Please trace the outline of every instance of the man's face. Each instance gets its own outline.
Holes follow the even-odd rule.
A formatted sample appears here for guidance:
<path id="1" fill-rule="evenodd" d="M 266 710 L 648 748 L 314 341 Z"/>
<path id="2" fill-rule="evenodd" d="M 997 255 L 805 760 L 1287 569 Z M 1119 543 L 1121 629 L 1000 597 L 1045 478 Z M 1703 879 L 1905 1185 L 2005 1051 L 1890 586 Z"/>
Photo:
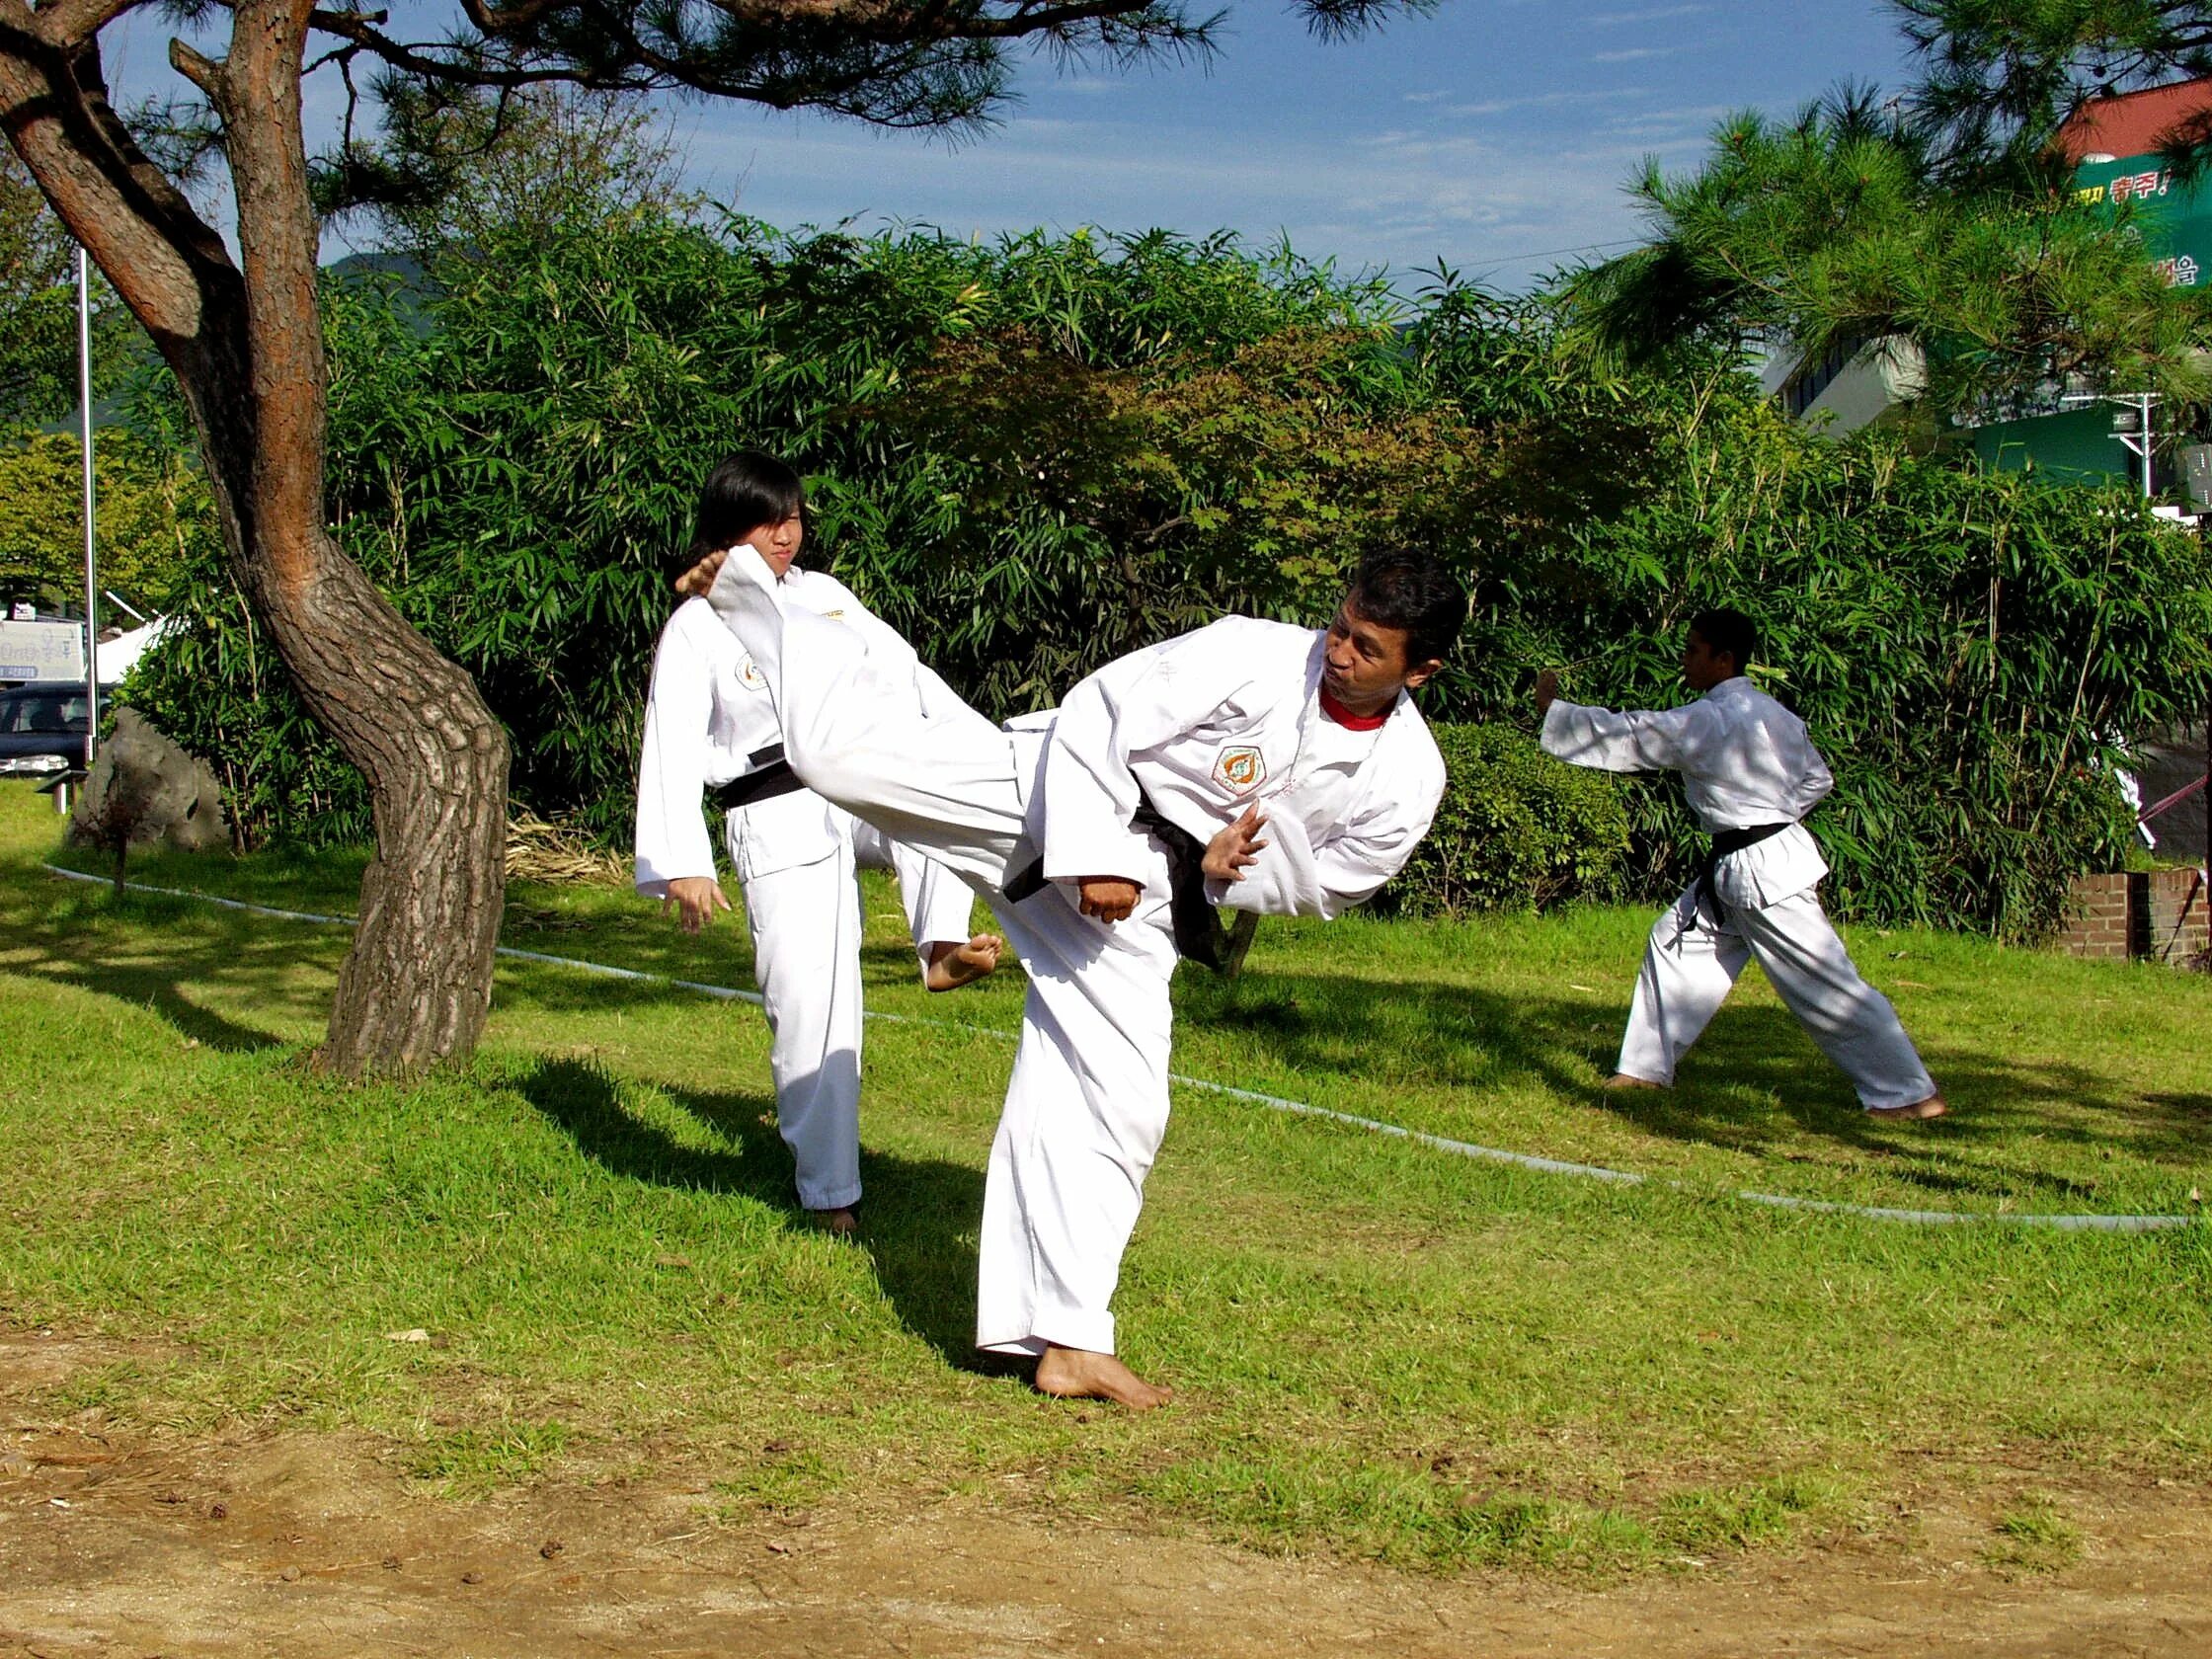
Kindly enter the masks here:
<path id="1" fill-rule="evenodd" d="M 1355 715 L 1368 716 L 1383 712 L 1393 703 L 1399 691 L 1425 682 L 1442 665 L 1434 659 L 1415 666 L 1408 661 L 1408 631 L 1376 623 L 1362 616 L 1350 598 L 1345 599 L 1326 633 L 1322 684 L 1332 697 Z"/>
<path id="2" fill-rule="evenodd" d="M 803 539 L 803 517 L 797 514 L 781 521 L 761 525 L 743 538 L 744 542 L 751 546 L 758 552 L 776 580 L 781 581 L 800 550 Z"/>
<path id="3" fill-rule="evenodd" d="M 1734 657 L 1727 653 L 1716 654 L 1695 628 L 1688 632 L 1683 653 L 1682 670 L 1685 682 L 1691 689 L 1701 692 L 1711 689 L 1740 672 Z"/>

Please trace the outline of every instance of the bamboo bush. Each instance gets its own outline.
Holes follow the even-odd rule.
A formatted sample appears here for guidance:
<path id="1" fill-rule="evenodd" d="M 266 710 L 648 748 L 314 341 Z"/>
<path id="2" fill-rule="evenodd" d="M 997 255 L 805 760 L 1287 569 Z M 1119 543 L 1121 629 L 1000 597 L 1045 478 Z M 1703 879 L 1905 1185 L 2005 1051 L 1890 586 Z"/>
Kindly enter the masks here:
<path id="1" fill-rule="evenodd" d="M 1840 778 L 1816 822 L 1848 912 L 2029 934 L 2054 920 L 2066 876 L 2111 860 L 2124 830 L 2109 773 L 2134 737 L 2203 707 L 2212 688 L 2212 570 L 2197 539 L 2161 530 L 2127 495 L 1986 476 L 1874 436 L 1833 445 L 1781 421 L 1738 367 L 1707 353 L 1680 353 L 1609 379 L 1575 358 L 1545 299 L 1501 300 L 1440 272 L 1417 298 L 1230 239 L 1029 235 L 977 244 L 922 231 L 784 234 L 744 218 L 709 226 L 640 210 L 445 255 L 427 285 L 332 285 L 332 517 L 345 544 L 438 647 L 466 666 L 513 733 L 516 801 L 617 847 L 626 841 L 646 665 L 672 601 L 656 568 L 712 461 L 742 443 L 782 451 L 809 476 L 816 561 L 835 570 L 982 707 L 998 716 L 1051 703 L 1075 677 L 1120 652 L 1231 609 L 1319 623 L 1363 552 L 1399 543 L 1432 546 L 1469 576 L 1478 604 L 1463 650 L 1424 701 L 1443 720 L 1533 725 L 1527 689 L 1540 666 L 1565 664 L 1569 696 L 1641 705 L 1674 702 L 1682 622 L 1702 603 L 1741 603 L 1771 629 L 1770 684 L 1804 713 Z M 305 721 L 212 556 L 191 565 L 178 599 L 194 623 L 147 664 L 133 694 L 220 769 L 247 832 L 338 840 L 366 833 L 364 796 Z M 1625 890 L 1654 890 L 1681 877 L 1695 842 L 1671 785 L 1629 786 Z"/>

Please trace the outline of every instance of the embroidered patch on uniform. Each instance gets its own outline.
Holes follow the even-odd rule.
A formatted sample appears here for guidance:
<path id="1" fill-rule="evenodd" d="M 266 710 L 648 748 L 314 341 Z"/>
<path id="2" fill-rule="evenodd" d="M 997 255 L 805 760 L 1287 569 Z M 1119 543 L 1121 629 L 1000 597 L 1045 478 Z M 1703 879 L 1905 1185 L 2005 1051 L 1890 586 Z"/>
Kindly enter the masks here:
<path id="1" fill-rule="evenodd" d="M 1258 748 L 1246 745 L 1226 746 L 1219 753 L 1213 771 L 1214 779 L 1232 793 L 1240 795 L 1248 792 L 1265 781 L 1267 774 L 1264 758 Z"/>
<path id="2" fill-rule="evenodd" d="M 742 685 L 750 691 L 760 692 L 765 691 L 765 678 L 751 659 L 748 657 L 744 662 L 739 677 Z"/>
<path id="3" fill-rule="evenodd" d="M 842 620 L 846 613 L 841 608 L 821 612 L 828 619 Z"/>

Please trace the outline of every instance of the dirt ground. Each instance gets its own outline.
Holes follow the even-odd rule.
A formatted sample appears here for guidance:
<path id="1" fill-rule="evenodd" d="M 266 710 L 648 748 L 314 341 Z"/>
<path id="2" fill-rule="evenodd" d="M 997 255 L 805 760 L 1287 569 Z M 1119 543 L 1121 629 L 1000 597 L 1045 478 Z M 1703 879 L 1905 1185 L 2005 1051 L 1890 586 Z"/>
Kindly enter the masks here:
<path id="1" fill-rule="evenodd" d="M 709 1518 L 697 1484 L 545 1484 L 467 1504 L 421 1493 L 357 1439 L 300 1434 L 193 1440 L 120 1432 L 97 1417 L 38 1420 L 34 1402 L 80 1368 L 117 1359 L 115 1347 L 24 1332 L 0 1337 L 0 1655 L 745 1655 L 751 1659 L 886 1654 L 980 1659 L 1117 1654 L 1224 1659 L 1290 1653 L 1469 1658 L 1541 1652 L 1661 1659 L 1694 1656 L 1989 1654 L 2008 1658 L 2212 1654 L 2212 1513 L 2200 1484 L 2065 1483 L 2067 1514 L 2086 1534 L 2082 1557 L 2056 1573 L 2021 1575 L 1984 1565 L 1991 1516 L 1944 1505 L 1937 1476 L 1910 1520 L 1913 1547 L 1901 1558 L 1870 1543 L 1836 1544 L 1593 1590 L 1536 1578 L 1430 1579 L 1352 1564 L 1268 1558 L 1181 1537 L 1142 1537 L 965 1504 L 901 1516 L 729 1525 Z"/>

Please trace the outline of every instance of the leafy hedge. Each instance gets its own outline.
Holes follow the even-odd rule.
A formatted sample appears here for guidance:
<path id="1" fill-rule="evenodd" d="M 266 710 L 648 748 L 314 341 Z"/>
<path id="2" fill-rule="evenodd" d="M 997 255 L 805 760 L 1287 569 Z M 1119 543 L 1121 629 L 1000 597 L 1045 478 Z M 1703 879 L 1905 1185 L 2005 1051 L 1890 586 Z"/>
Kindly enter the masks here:
<path id="1" fill-rule="evenodd" d="M 2162 530 L 2123 490 L 2058 489 L 1909 453 L 1877 434 L 1834 444 L 1794 429 L 1730 365 L 1692 356 L 1605 382 L 1563 348 L 1543 300 L 1504 301 L 1444 279 L 1418 303 L 1230 240 L 1024 236 L 986 246 L 926 234 L 786 236 L 748 220 L 710 228 L 634 213 L 446 261 L 432 297 L 346 284 L 330 294 L 332 519 L 346 544 L 434 642 L 473 673 L 514 736 L 517 801 L 623 841 L 648 658 L 670 603 L 656 555 L 684 537 L 694 489 L 712 460 L 742 442 L 782 450 L 809 474 L 816 551 L 990 714 L 1040 706 L 1111 656 L 1230 609 L 1318 623 L 1362 552 L 1402 541 L 1432 546 L 1474 580 L 1479 603 L 1464 649 L 1424 699 L 1436 719 L 1528 727 L 1534 671 L 1564 663 L 1568 695 L 1621 706 L 1675 703 L 1682 622 L 1703 603 L 1738 602 L 1769 625 L 1777 690 L 1808 719 L 1840 781 L 1815 825 L 1837 869 L 1833 896 L 1852 914 L 2030 934 L 2055 919 L 2067 875 L 2111 861 L 2125 829 L 2106 776 L 2129 741 L 2212 702 L 2212 562 L 2198 538 Z M 152 716 L 224 771 L 249 833 L 354 840 L 368 831 L 361 790 L 311 727 L 213 556 L 198 556 L 181 598 L 195 625 L 149 663 L 136 695 Z M 1681 881 L 1697 841 L 1676 790 L 1631 788 L 1625 891 L 1660 892 Z M 1508 896 L 1485 874 L 1446 906 Z"/>
<path id="2" fill-rule="evenodd" d="M 1484 601 L 1463 659 L 1468 702 L 1497 707 L 1522 696 L 1519 666 L 1544 660 L 1569 665 L 1562 693 L 1581 701 L 1649 708 L 1683 701 L 1678 659 L 1686 619 L 1704 604 L 1741 603 L 1762 620 L 1770 645 L 1759 679 L 1805 718 L 1838 782 L 1811 824 L 1836 871 L 1828 892 L 1845 914 L 2029 936 L 2056 923 L 2071 874 L 2118 866 L 2132 824 L 2109 773 L 2126 759 L 2126 740 L 2198 713 L 2212 687 L 2212 559 L 2202 538 L 2159 524 L 2127 491 L 2046 487 L 2019 475 L 1989 476 L 1900 454 L 1875 440 L 1842 446 L 1803 434 L 1764 408 L 1746 408 L 1696 435 L 1677 489 L 1609 522 L 1589 525 Z M 1671 788 L 1632 795 L 1639 887 L 1660 890 L 1685 877 L 1700 840 Z"/>
<path id="3" fill-rule="evenodd" d="M 1574 901 L 1603 901 L 1620 898 L 1630 840 L 1622 787 L 1610 775 L 1560 764 L 1544 753 L 1532 737 L 1509 727 L 1438 724 L 1430 727 L 1447 763 L 1448 785 L 1430 832 L 1378 902 L 1383 908 L 1415 915 L 1461 915 L 1485 910 L 1544 908 Z"/>

